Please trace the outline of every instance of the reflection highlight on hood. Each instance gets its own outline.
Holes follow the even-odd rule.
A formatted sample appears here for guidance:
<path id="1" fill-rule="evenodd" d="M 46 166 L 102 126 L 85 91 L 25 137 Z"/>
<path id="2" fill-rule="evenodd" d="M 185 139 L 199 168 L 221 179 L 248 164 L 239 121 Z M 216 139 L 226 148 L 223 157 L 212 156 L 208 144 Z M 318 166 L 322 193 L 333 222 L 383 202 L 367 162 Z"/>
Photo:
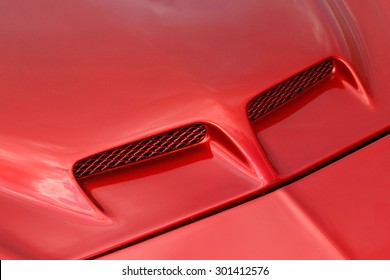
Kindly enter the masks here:
<path id="1" fill-rule="evenodd" d="M 0 191 L 11 195 L 15 197 L 23 197 L 29 199 L 42 201 L 54 206 L 73 211 L 97 218 L 102 218 L 101 214 L 91 202 L 87 199 L 85 194 L 80 189 L 76 182 L 72 179 L 71 174 L 58 159 L 55 155 L 63 154 L 66 149 L 53 145 L 34 142 L 12 140 L 1 136 L 0 159 L 0 168 L 2 171 L 2 175 L 0 179 Z"/>

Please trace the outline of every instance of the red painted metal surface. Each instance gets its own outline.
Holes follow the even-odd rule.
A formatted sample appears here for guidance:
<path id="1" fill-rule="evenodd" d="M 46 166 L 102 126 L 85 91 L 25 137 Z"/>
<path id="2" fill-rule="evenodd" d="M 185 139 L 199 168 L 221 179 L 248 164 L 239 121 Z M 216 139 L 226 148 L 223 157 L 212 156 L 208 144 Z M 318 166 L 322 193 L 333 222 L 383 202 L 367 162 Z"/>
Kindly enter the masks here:
<path id="1" fill-rule="evenodd" d="M 184 227 L 102 257 L 102 259 L 248 259 L 390 259 L 390 221 L 388 217 L 390 210 L 390 190 L 389 185 L 390 175 L 388 171 L 390 164 L 390 135 L 286 187 L 244 204 Z"/>
<path id="2" fill-rule="evenodd" d="M 353 1 L 308 1 L 297 5 L 283 1 L 89 1 L 72 0 L 59 3 L 47 0 L 8 0 L 0 2 L 0 144 L 0 219 L 0 256 L 12 258 L 87 258 L 187 223 L 196 218 L 268 190 L 302 174 L 388 129 L 390 124 L 389 44 L 390 5 L 385 1 L 372 4 Z M 205 123 L 210 134 L 203 143 L 162 158 L 76 181 L 72 168 L 79 160 L 113 148 L 194 123 Z M 286 104 L 252 123 L 248 120 L 246 106 L 254 97 L 301 71 L 326 59 L 335 61 L 335 71 L 329 78 L 307 90 Z"/>

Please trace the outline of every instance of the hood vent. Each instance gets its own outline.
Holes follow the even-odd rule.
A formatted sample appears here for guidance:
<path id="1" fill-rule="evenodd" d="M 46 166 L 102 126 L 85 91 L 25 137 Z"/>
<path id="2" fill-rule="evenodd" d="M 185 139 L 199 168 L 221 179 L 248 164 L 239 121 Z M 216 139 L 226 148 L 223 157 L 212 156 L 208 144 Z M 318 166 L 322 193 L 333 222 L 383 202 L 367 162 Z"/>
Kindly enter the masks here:
<path id="1" fill-rule="evenodd" d="M 285 103 L 302 92 L 325 78 L 331 74 L 334 67 L 332 60 L 326 60 L 301 72 L 269 89 L 258 96 L 251 100 L 247 106 L 247 113 L 250 121 L 253 121 Z"/>
<path id="2" fill-rule="evenodd" d="M 154 158 L 158 156 L 163 155 L 182 149 L 201 142 L 206 137 L 206 127 L 201 124 L 194 124 L 153 136 L 102 152 L 78 161 L 74 166 L 73 170 L 75 178 L 78 179 L 110 170 L 120 167 Z"/>

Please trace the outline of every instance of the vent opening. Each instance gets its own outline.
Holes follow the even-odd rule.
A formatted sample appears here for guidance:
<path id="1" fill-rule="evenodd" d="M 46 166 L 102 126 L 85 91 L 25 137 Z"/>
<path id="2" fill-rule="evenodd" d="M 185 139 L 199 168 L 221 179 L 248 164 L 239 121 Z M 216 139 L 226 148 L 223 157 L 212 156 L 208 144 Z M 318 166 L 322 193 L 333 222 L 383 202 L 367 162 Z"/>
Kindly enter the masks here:
<path id="1" fill-rule="evenodd" d="M 265 91 L 250 101 L 247 106 L 247 113 L 250 121 L 253 121 L 257 119 L 276 108 L 290 100 L 297 95 L 325 78 L 331 74 L 334 67 L 332 60 L 326 60 L 303 71 Z"/>
<path id="2" fill-rule="evenodd" d="M 147 160 L 155 157 L 173 152 L 201 142 L 206 137 L 206 127 L 202 124 L 193 124 L 153 136 L 111 149 L 80 160 L 73 166 L 73 172 L 76 179 L 80 179 L 85 177 L 132 164 Z"/>

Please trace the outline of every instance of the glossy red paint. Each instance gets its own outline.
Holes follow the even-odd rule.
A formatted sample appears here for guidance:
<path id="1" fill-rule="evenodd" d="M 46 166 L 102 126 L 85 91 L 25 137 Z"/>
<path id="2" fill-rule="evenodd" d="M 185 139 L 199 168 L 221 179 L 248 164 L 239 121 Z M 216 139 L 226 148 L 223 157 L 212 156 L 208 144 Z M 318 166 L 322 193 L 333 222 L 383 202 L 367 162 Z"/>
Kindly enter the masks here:
<path id="1" fill-rule="evenodd" d="M 3 222 L 0 228 L 0 256 L 12 258 L 87 258 L 175 227 L 245 198 L 268 191 L 387 130 L 390 124 L 389 45 L 390 6 L 386 1 L 371 3 L 352 1 L 307 1 L 299 5 L 283 1 L 86 1 L 73 0 L 57 3 L 47 0 L 9 0 L 0 2 L 0 101 L 3 106 L 0 112 L 0 216 Z M 157 160 L 118 170 L 106 176 L 96 176 L 77 182 L 72 173 L 74 163 L 87 156 L 192 123 L 205 123 L 210 134 L 204 143 Z M 335 61 L 336 68 L 332 76 L 274 112 L 251 124 L 246 116 L 246 106 L 251 99 L 281 81 L 329 57 Z M 327 257 L 338 256 L 330 252 Z"/>
<path id="2" fill-rule="evenodd" d="M 388 217 L 390 210 L 390 195 L 388 166 L 390 166 L 390 135 L 290 185 L 264 196 L 192 224 L 102 257 L 104 259 L 252 259 L 390 259 L 390 242 L 389 238 L 390 224 Z"/>

